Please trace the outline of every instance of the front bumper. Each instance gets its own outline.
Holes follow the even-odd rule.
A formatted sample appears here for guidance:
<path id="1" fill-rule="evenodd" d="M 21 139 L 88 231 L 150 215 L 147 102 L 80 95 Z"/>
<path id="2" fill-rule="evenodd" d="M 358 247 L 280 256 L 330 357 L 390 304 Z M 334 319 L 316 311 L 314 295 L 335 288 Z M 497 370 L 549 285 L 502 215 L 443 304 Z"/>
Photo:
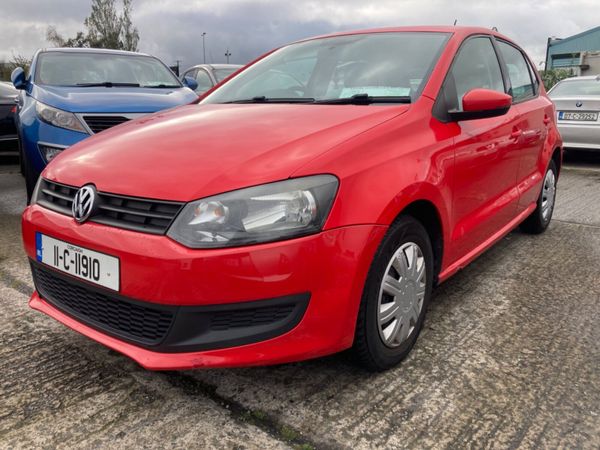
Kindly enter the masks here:
<path id="1" fill-rule="evenodd" d="M 30 305 L 89 337 L 130 357 L 146 368 L 159 370 L 201 367 L 226 367 L 283 363 L 316 357 L 340 351 L 352 345 L 357 313 L 364 283 L 373 255 L 387 228 L 379 225 L 360 225 L 328 230 L 315 235 L 287 241 L 237 248 L 202 250 L 188 249 L 164 236 L 149 235 L 91 223 L 76 225 L 72 218 L 35 205 L 27 208 L 23 215 L 23 237 L 26 251 L 31 259 L 35 259 L 35 233 L 40 232 L 68 242 L 118 257 L 121 262 L 121 296 L 161 308 L 188 308 L 195 312 L 211 308 L 241 309 L 252 306 L 252 302 L 310 294 L 308 305 L 297 323 L 275 335 L 263 334 L 258 342 L 234 341 L 205 346 L 192 340 L 203 333 L 192 333 L 177 341 L 177 345 L 166 346 L 135 343 L 93 323 L 77 320 L 76 316 L 52 304 L 36 291 L 30 301 Z M 187 327 L 194 327 L 196 319 L 187 320 Z"/>

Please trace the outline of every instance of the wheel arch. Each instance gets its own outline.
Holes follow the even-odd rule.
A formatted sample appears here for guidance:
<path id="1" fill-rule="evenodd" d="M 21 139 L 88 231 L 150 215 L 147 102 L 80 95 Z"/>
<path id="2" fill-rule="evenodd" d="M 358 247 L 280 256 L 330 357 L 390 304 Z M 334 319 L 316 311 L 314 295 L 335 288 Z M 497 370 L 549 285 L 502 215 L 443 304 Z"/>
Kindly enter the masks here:
<path id="1" fill-rule="evenodd" d="M 423 199 L 413 201 L 404 207 L 396 217 L 397 218 L 408 215 L 416 219 L 423 225 L 429 237 L 432 247 L 434 258 L 434 286 L 438 281 L 438 276 L 441 271 L 444 252 L 444 229 L 439 210 L 434 203 L 429 200 Z"/>
<path id="2" fill-rule="evenodd" d="M 558 148 L 555 148 L 551 156 L 551 160 L 554 161 L 557 170 L 557 174 L 560 175 L 560 173 L 562 165 L 562 152 L 560 147 L 556 147 Z"/>

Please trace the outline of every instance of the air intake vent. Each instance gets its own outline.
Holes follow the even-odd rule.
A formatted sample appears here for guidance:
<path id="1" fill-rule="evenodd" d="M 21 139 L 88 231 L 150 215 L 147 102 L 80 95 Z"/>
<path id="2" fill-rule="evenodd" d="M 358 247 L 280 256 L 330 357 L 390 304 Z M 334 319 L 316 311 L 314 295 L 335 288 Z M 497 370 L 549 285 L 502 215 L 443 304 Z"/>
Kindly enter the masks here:
<path id="1" fill-rule="evenodd" d="M 155 307 L 140 304 L 86 287 L 83 283 L 72 282 L 65 277 L 60 277 L 53 271 L 36 264 L 32 264 L 32 268 L 36 287 L 41 296 L 57 308 L 74 317 L 86 324 L 137 343 L 148 345 L 157 345 L 163 340 L 169 330 L 174 317 L 173 311 L 166 308 Z"/>
<path id="2" fill-rule="evenodd" d="M 110 116 L 100 115 L 96 116 L 92 115 L 84 115 L 83 118 L 88 126 L 94 133 L 98 133 L 114 126 L 125 122 L 129 120 L 129 118 L 122 116 Z"/>

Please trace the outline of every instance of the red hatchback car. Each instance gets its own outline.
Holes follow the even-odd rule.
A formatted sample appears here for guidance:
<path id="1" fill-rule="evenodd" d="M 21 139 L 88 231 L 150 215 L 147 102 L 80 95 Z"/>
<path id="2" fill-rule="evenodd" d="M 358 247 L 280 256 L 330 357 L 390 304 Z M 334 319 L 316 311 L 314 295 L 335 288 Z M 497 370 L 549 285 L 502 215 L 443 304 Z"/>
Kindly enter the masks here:
<path id="1" fill-rule="evenodd" d="M 360 361 L 373 371 L 393 367 L 409 353 L 422 327 L 433 286 L 450 277 L 519 224 L 525 232 L 540 233 L 550 224 L 562 152 L 553 109 L 531 61 L 511 40 L 487 28 L 419 27 L 357 31 L 309 39 L 280 48 L 257 60 L 195 104 L 158 113 L 104 131 L 63 152 L 43 171 L 32 202 L 23 215 L 23 237 L 36 288 L 29 305 L 91 338 L 128 356 L 150 370 L 273 364 L 313 358 L 353 347 Z"/>

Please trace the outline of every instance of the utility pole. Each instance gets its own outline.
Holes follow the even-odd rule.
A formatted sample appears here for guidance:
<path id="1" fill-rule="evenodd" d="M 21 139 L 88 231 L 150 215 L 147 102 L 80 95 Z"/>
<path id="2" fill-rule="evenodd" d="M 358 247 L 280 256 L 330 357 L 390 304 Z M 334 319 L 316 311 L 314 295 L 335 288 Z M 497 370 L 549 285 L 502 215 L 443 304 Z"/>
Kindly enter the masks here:
<path id="1" fill-rule="evenodd" d="M 205 41 L 205 37 L 207 33 L 205 32 L 202 33 L 203 47 L 203 63 L 206 64 L 206 54 Z"/>
<path id="2" fill-rule="evenodd" d="M 229 63 L 229 58 L 232 54 L 230 52 L 228 47 L 225 54 L 225 55 L 227 62 L 228 65 Z"/>

